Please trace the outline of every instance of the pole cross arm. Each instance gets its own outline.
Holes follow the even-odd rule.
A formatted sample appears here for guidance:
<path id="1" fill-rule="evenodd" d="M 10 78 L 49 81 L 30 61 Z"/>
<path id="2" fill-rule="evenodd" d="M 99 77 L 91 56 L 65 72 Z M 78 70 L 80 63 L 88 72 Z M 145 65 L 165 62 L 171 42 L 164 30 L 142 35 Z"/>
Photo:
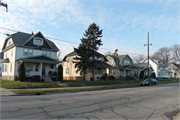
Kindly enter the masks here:
<path id="1" fill-rule="evenodd" d="M 3 3 L 2 1 L 0 4 L 0 6 L 2 6 L 6 7 L 6 12 L 8 12 L 8 5 Z"/>

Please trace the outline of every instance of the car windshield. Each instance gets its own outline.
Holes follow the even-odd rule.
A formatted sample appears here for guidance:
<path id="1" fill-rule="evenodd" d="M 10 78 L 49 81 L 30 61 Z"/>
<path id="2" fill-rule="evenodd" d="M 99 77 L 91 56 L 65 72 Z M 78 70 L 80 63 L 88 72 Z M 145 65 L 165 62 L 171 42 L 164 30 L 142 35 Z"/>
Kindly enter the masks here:
<path id="1" fill-rule="evenodd" d="M 144 82 L 149 82 L 149 79 L 145 79 Z"/>

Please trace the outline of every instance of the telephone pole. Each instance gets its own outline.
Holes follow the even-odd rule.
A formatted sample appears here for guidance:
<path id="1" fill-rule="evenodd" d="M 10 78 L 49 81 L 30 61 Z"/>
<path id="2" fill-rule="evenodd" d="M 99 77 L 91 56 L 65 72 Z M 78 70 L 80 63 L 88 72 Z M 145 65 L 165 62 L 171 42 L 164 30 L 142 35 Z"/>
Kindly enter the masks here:
<path id="1" fill-rule="evenodd" d="M 3 3 L 2 1 L 1 3 L 1 0 L 0 1 L 0 6 L 2 6 L 6 8 L 6 12 L 8 12 L 8 5 Z"/>
<path id="2" fill-rule="evenodd" d="M 146 46 L 147 45 L 147 53 L 148 65 L 148 78 L 149 76 L 149 45 L 153 45 L 151 44 L 149 44 L 149 31 L 147 34 L 147 42 L 148 43 L 143 45 Z"/>

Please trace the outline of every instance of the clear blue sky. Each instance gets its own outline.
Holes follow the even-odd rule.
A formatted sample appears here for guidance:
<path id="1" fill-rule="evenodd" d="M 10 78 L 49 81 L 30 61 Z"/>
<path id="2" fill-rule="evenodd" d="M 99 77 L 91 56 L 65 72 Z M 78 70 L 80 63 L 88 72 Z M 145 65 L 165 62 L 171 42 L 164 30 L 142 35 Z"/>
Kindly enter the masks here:
<path id="1" fill-rule="evenodd" d="M 175 44 L 179 44 L 180 42 L 179 36 L 180 24 L 180 0 L 43 0 L 3 0 L 1 1 L 8 4 L 8 12 L 5 12 L 5 7 L 0 7 L 0 27 L 7 28 L 28 33 L 41 31 L 45 37 L 57 38 L 56 39 L 80 43 L 80 38 L 83 37 L 83 34 L 90 24 L 94 22 L 103 30 L 103 34 L 102 41 L 103 45 L 100 48 L 99 52 L 103 54 L 109 51 L 114 52 L 115 49 L 118 49 L 118 54 L 128 54 L 133 57 L 137 54 L 147 55 L 147 47 L 143 46 L 147 43 L 147 32 L 149 32 L 149 41 L 153 44 L 150 48 L 150 55 L 157 50 L 162 47 L 170 47 Z M 61 51 L 61 59 L 68 53 L 73 51 L 73 47 L 77 47 L 77 44 L 68 43 L 56 40 L 52 40 L 58 47 Z M 10 34 L 15 32 L 3 29 L 0 29 L 0 32 Z M 0 39 L 1 43 L 3 43 L 6 36 L 0 33 Z M 2 44 L 0 43 L 0 48 L 2 48 Z M 109 49 L 111 50 L 104 50 Z"/>

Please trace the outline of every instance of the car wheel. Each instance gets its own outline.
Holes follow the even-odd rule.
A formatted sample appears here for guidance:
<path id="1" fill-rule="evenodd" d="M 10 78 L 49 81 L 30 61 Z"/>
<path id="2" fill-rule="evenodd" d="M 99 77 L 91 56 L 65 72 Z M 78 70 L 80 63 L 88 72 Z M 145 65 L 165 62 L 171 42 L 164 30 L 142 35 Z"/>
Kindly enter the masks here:
<path id="1" fill-rule="evenodd" d="M 148 85 L 151 86 L 151 83 Z"/>

